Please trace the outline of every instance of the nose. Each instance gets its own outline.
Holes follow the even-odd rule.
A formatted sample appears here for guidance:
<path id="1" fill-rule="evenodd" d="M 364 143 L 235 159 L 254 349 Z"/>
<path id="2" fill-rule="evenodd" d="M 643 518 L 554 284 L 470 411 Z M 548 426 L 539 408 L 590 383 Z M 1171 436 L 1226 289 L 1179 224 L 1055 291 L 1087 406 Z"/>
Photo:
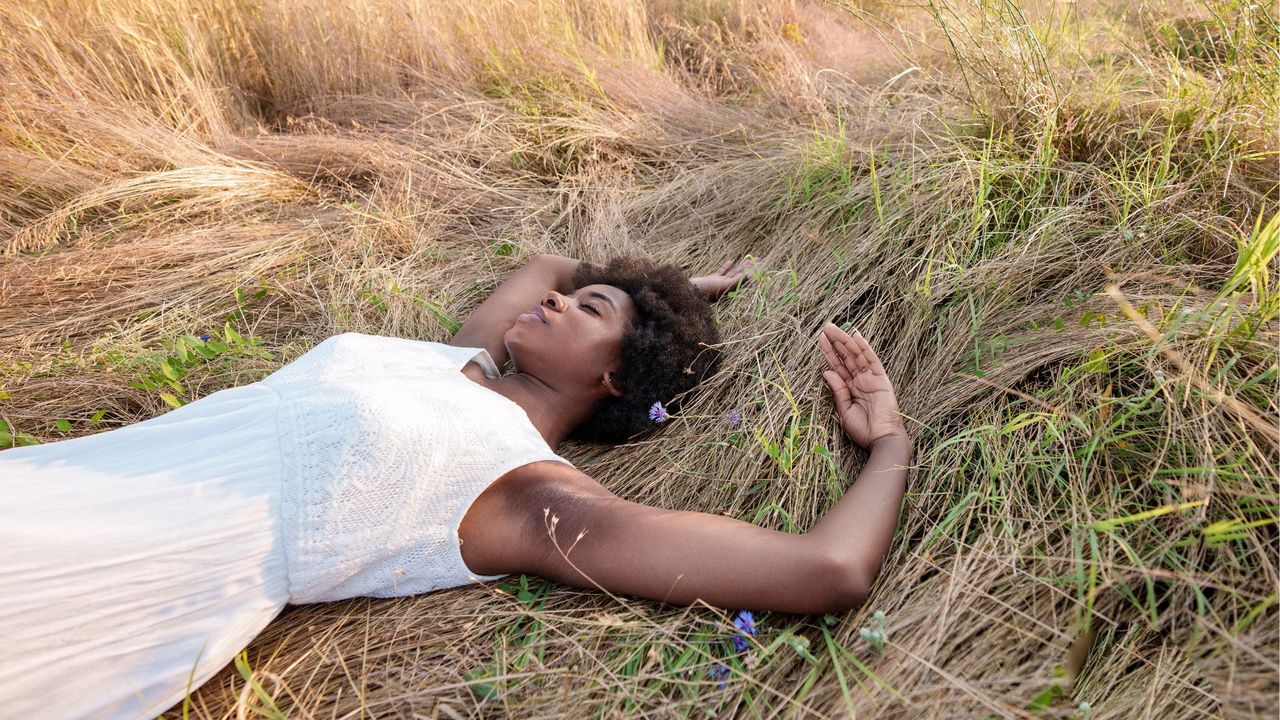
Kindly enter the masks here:
<path id="1" fill-rule="evenodd" d="M 548 294 L 544 297 L 543 304 L 551 310 L 559 312 L 564 310 L 567 305 L 567 301 L 565 297 L 559 293 L 553 290 L 548 292 Z"/>

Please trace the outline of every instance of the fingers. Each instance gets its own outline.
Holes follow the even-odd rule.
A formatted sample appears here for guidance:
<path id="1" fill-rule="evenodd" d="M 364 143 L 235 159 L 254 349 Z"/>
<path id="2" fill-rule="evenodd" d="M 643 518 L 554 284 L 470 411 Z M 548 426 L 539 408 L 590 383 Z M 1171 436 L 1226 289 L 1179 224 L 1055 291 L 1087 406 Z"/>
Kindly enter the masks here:
<path id="1" fill-rule="evenodd" d="M 720 274 L 723 275 L 727 274 L 734 264 L 732 260 L 726 260 L 720 267 L 716 274 Z"/>
<path id="2" fill-rule="evenodd" d="M 840 379 L 844 381 L 851 381 L 853 371 L 846 360 L 839 352 L 825 332 L 818 339 L 818 345 L 828 363 L 837 374 Z"/>
<path id="3" fill-rule="evenodd" d="M 730 260 L 725 263 L 729 265 L 733 268 L 728 272 L 735 277 L 739 277 L 754 269 L 756 265 L 756 261 L 752 256 L 748 255 L 734 264 Z"/>
<path id="4" fill-rule="evenodd" d="M 866 340 L 859 334 L 852 336 L 846 336 L 841 345 L 851 353 L 856 353 L 863 368 L 875 375 L 884 375 L 885 371 L 879 358 Z"/>
<path id="5" fill-rule="evenodd" d="M 823 329 L 822 338 L 831 349 L 831 354 L 837 359 L 838 365 L 843 367 L 849 375 L 856 374 L 866 369 L 866 363 L 859 347 L 850 342 L 852 338 L 837 326 L 829 322 Z"/>
<path id="6" fill-rule="evenodd" d="M 844 381 L 850 385 L 851 391 L 857 394 L 866 382 L 873 381 L 877 384 L 887 381 L 887 376 L 880 360 L 865 339 L 855 330 L 854 335 L 850 335 L 831 323 L 824 326 L 818 341 L 819 346 L 828 362 Z"/>
<path id="7" fill-rule="evenodd" d="M 824 371 L 823 376 L 827 382 L 832 391 L 837 413 L 842 417 L 845 412 L 852 404 L 852 395 L 849 387 L 838 374 L 832 371 Z"/>
<path id="8" fill-rule="evenodd" d="M 833 342 L 837 342 L 849 338 L 849 334 L 832 322 L 827 322 L 822 328 L 822 333 L 826 336 Z"/>
<path id="9" fill-rule="evenodd" d="M 856 329 L 854 336 L 846 333 L 832 323 L 828 323 L 823 329 L 830 338 L 833 346 L 841 357 L 848 358 L 851 363 L 851 369 L 855 372 L 869 372 L 876 375 L 884 375 L 885 371 L 879 358 L 862 335 Z"/>

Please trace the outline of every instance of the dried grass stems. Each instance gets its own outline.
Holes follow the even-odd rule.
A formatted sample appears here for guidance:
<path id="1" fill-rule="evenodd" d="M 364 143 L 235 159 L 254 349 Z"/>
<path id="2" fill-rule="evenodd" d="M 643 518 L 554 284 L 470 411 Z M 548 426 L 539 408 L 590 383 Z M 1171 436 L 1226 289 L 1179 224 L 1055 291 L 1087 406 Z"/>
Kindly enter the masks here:
<path id="1" fill-rule="evenodd" d="M 1260 5 L 1166 2 L 1136 10 L 1094 2 L 821 6 L 794 0 L 746 3 L 725 0 L 243 3 L 220 0 L 49 1 L 0 5 L 0 413 L 7 442 L 51 441 L 134 422 L 218 389 L 256 379 L 343 329 L 442 341 L 529 254 L 549 251 L 598 261 L 618 252 L 644 253 L 697 271 L 749 252 L 764 260 L 752 283 L 717 307 L 726 364 L 657 435 L 618 448 L 572 447 L 578 465 L 630 500 L 730 515 L 796 533 L 810 527 L 856 474 L 862 454 L 840 437 L 820 375 L 814 333 L 828 319 L 861 329 L 894 377 L 918 449 L 897 541 L 867 608 L 832 620 L 758 615 L 762 637 L 792 640 L 727 658 L 723 610 L 674 607 L 527 582 L 389 601 L 355 601 L 290 609 L 189 704 L 193 717 L 432 717 L 923 717 L 1182 718 L 1274 716 L 1277 696 L 1277 292 L 1276 17 Z M 858 638 L 873 609 L 886 612 L 887 643 L 879 654 Z M 226 341 L 213 359 L 183 355 L 182 335 Z M 721 660 L 730 666 L 724 688 L 706 675 Z"/>

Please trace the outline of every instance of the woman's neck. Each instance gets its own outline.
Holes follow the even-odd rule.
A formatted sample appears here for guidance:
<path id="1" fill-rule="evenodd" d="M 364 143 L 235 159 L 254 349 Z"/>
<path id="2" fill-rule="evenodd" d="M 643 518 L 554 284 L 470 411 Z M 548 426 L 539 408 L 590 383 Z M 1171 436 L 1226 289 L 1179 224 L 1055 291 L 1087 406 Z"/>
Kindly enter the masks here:
<path id="1" fill-rule="evenodd" d="M 469 378 L 502 395 L 518 405 L 524 410 L 535 428 L 553 450 L 580 424 L 589 418 L 594 409 L 595 400 L 563 392 L 526 373 L 517 372 L 495 379 L 489 378 L 482 373 L 463 371 Z"/>

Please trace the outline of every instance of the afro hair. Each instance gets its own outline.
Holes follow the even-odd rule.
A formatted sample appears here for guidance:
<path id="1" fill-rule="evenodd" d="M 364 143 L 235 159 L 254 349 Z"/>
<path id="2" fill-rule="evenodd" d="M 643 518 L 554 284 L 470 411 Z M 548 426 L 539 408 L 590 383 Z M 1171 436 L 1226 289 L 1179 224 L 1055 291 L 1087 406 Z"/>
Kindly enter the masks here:
<path id="1" fill-rule="evenodd" d="M 572 278 L 575 289 L 594 284 L 610 285 L 625 291 L 631 298 L 636 313 L 624 334 L 621 351 L 622 365 L 614 377 L 623 395 L 602 400 L 594 415 L 576 429 L 571 437 L 591 442 L 623 442 L 655 427 L 648 410 L 658 401 L 673 412 L 679 405 L 681 396 L 715 373 L 719 366 L 719 336 L 711 316 L 709 303 L 691 283 L 689 278 L 678 266 L 657 264 L 636 256 L 618 256 L 603 266 L 581 262 Z"/>

